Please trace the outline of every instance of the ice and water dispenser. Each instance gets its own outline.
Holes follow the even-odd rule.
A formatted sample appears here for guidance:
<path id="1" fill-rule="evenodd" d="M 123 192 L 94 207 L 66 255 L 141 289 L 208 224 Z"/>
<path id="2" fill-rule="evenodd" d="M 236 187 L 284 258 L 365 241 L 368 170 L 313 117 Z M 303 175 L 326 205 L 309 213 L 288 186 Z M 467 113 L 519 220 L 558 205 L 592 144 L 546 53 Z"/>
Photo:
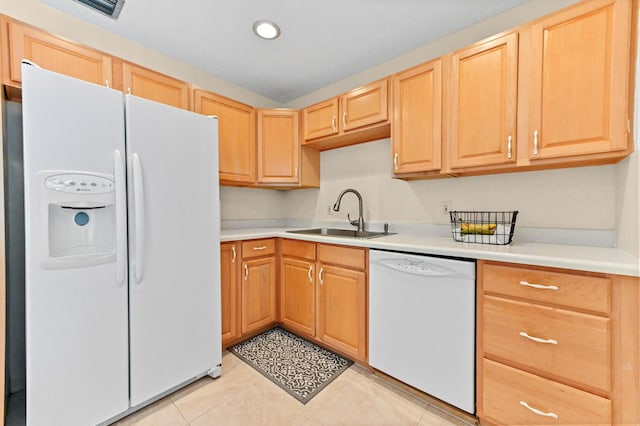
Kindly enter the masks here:
<path id="1" fill-rule="evenodd" d="M 115 221 L 115 185 L 113 176 L 92 173 L 50 171 L 39 173 L 43 193 L 41 197 L 42 219 L 46 221 L 43 228 L 47 230 L 46 238 L 43 238 L 43 267 L 54 268 L 65 268 L 86 266 L 114 261 L 115 257 L 116 226 Z"/>

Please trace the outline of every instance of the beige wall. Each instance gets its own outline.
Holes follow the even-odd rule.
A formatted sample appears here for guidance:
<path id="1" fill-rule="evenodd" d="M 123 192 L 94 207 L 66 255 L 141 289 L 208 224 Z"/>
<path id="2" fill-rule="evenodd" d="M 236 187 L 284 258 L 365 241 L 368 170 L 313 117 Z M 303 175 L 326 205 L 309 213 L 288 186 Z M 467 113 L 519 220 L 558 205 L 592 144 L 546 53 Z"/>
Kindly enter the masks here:
<path id="1" fill-rule="evenodd" d="M 261 189 L 245 188 L 221 187 L 220 191 L 221 203 L 221 221 L 242 220 L 273 219 L 283 219 L 287 217 L 287 213 L 285 203 L 285 191 L 280 191 Z"/>
<path id="2" fill-rule="evenodd" d="M 277 102 L 239 86 L 209 74 L 119 36 L 113 34 L 93 25 L 59 11 L 34 0 L 0 0 L 0 13 L 4 14 L 52 33 L 94 48 L 154 70 L 257 107 L 269 107 L 278 106 Z"/>
<path id="3" fill-rule="evenodd" d="M 382 140 L 321 153 L 321 188 L 317 190 L 290 191 L 286 196 L 286 217 L 323 220 L 346 218 L 346 213 L 357 214 L 356 198 L 350 195 L 345 196 L 344 207 L 339 213 L 328 215 L 328 205 L 334 203 L 341 190 L 351 187 L 363 194 L 366 221 L 436 223 L 449 223 L 449 216 L 441 214 L 441 201 L 450 201 L 455 210 L 519 210 L 518 225 L 529 227 L 613 230 L 616 224 L 616 165 L 468 177 L 428 180 L 408 182 L 391 178 L 392 171 L 389 139 Z"/>
<path id="4" fill-rule="evenodd" d="M 640 255 L 640 175 L 639 171 L 640 163 L 640 156 L 636 152 L 616 166 L 616 219 L 617 241 L 618 247 L 637 256 Z"/>

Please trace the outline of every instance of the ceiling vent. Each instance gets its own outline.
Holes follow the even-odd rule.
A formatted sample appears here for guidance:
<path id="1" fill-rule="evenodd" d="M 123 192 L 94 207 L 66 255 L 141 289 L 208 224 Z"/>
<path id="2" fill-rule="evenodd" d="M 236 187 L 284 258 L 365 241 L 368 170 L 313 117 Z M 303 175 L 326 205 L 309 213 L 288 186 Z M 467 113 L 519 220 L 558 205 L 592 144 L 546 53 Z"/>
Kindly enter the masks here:
<path id="1" fill-rule="evenodd" d="M 106 15 L 116 20 L 125 2 L 125 0 L 74 0 L 94 9 L 105 15 Z"/>

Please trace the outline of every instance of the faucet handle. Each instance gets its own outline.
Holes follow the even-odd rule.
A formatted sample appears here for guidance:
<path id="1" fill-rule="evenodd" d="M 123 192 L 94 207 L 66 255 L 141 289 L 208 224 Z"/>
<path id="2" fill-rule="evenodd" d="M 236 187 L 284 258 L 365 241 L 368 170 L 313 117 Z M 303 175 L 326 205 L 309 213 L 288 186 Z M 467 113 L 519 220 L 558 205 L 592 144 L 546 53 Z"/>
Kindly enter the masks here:
<path id="1" fill-rule="evenodd" d="M 353 220 L 350 218 L 350 214 L 348 212 L 347 218 L 348 216 L 348 220 L 352 226 L 359 226 L 359 220 Z"/>

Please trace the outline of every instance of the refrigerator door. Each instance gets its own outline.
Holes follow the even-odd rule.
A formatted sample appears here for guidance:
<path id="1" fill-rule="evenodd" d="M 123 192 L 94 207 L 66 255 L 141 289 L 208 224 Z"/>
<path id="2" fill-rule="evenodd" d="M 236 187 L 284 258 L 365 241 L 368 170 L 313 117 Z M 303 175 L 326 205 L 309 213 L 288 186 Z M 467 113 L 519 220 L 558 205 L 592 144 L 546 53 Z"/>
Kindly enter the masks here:
<path id="1" fill-rule="evenodd" d="M 130 379 L 131 407 L 136 406 L 166 391 L 203 375 L 221 363 L 221 343 L 219 265 L 219 197 L 217 163 L 217 120 L 136 97 L 125 95 L 129 202 L 130 292 Z"/>
<path id="2" fill-rule="evenodd" d="M 114 182 L 114 152 L 125 150 L 123 95 L 119 92 L 30 66 L 23 66 L 23 116 L 24 138 L 26 296 L 26 400 L 28 425 L 86 425 L 100 423 L 126 410 L 128 406 L 128 340 L 126 276 L 117 277 L 116 262 L 116 240 L 126 239 L 126 223 L 116 221 L 115 212 L 126 208 L 116 197 Z"/>

